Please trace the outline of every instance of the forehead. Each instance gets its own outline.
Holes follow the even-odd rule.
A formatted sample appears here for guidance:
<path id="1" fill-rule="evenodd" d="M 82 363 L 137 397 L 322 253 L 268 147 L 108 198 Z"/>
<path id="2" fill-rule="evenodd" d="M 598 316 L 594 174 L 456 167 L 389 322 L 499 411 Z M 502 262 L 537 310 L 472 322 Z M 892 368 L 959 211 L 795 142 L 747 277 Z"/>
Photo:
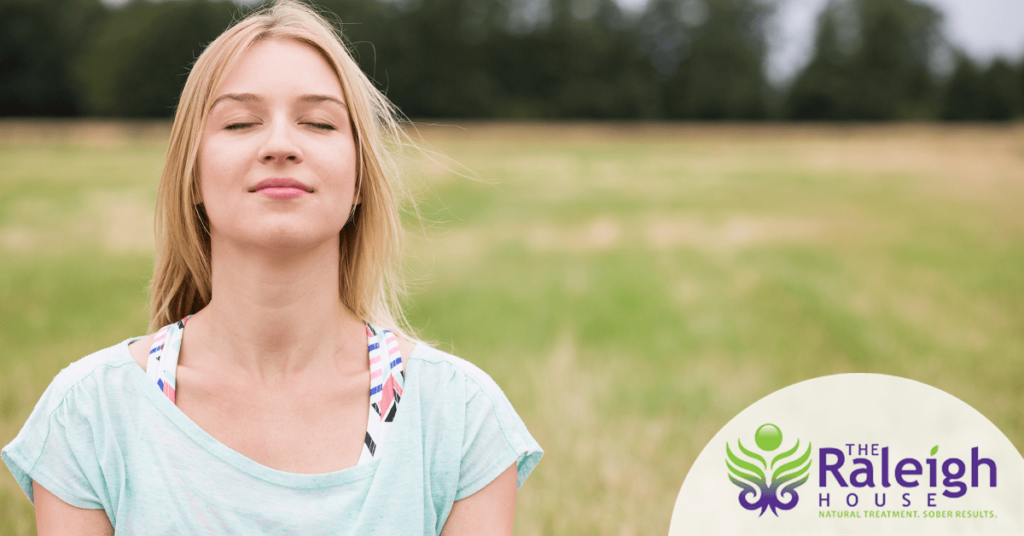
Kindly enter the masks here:
<path id="1" fill-rule="evenodd" d="M 306 43 L 294 39 L 279 38 L 257 41 L 241 54 L 218 89 L 214 100 L 223 95 L 244 93 L 258 95 L 261 99 L 296 98 L 302 95 L 315 94 L 331 96 L 343 101 L 343 91 L 339 78 L 320 50 Z M 234 99 L 224 99 L 220 102 L 240 102 Z"/>

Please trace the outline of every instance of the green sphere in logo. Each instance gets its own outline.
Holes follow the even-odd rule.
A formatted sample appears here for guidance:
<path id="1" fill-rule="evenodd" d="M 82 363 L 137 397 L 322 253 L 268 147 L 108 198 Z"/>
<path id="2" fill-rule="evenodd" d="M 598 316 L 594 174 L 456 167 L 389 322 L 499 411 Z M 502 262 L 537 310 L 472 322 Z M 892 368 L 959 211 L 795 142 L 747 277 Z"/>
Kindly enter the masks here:
<path id="1" fill-rule="evenodd" d="M 782 441 L 782 434 L 780 429 L 773 424 L 768 423 L 759 427 L 755 434 L 755 441 L 758 447 L 764 451 L 773 451 L 781 445 Z"/>

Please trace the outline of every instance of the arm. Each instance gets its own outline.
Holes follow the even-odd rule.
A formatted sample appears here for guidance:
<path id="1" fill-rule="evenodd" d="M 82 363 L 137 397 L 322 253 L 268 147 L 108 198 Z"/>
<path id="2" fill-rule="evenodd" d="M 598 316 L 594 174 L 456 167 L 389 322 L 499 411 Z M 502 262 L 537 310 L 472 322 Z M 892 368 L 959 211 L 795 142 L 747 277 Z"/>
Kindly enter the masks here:
<path id="1" fill-rule="evenodd" d="M 468 497 L 455 502 L 441 532 L 442 536 L 457 536 L 480 535 L 508 536 L 512 534 L 517 487 L 517 464 L 513 463 L 509 468 L 483 488 Z"/>
<path id="2" fill-rule="evenodd" d="M 33 482 L 33 489 L 37 526 L 37 532 L 38 536 L 63 535 L 96 536 L 112 536 L 114 531 L 104 510 L 97 510 L 77 508 L 66 503 L 48 491 L 37 482 Z"/>

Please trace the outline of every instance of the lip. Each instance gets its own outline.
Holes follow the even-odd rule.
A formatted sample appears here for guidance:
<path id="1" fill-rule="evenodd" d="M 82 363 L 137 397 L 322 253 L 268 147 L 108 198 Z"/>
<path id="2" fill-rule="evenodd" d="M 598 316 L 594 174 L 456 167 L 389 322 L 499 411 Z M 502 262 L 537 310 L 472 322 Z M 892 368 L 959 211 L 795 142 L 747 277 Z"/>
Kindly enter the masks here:
<path id="1" fill-rule="evenodd" d="M 270 188 L 292 188 L 301 190 L 310 193 L 314 190 L 303 183 L 295 179 L 289 178 L 268 178 L 256 184 L 252 191 L 259 191 Z"/>
<path id="2" fill-rule="evenodd" d="M 259 192 L 269 197 L 276 199 L 291 199 L 313 192 L 312 188 L 297 180 L 290 178 L 270 178 L 259 182 L 255 186 L 250 192 Z"/>

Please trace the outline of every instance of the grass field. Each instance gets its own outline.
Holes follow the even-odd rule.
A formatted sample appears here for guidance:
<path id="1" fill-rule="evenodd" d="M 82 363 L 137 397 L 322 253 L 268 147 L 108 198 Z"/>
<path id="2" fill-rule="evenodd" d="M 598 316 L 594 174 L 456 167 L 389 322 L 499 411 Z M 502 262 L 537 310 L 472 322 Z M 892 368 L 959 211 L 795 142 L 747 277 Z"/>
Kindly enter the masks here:
<path id="1" fill-rule="evenodd" d="M 410 221 L 407 266 L 413 282 L 407 309 L 421 336 L 482 366 L 503 388 L 547 454 L 519 494 L 516 534 L 666 534 L 676 494 L 691 463 L 714 433 L 743 408 L 777 389 L 811 377 L 844 372 L 879 372 L 911 378 L 941 388 L 974 406 L 1005 432 L 1020 451 L 1024 444 L 1024 126 L 859 125 L 849 126 L 483 123 L 419 129 L 426 143 L 464 168 L 419 159 L 408 173 L 426 222 Z M 23 122 L 0 122 L 0 445 L 13 439 L 51 378 L 69 362 L 145 330 L 145 290 L 152 264 L 151 214 L 168 128 L 163 123 Z M 0 534 L 34 534 L 33 510 L 5 470 L 0 477 Z"/>

